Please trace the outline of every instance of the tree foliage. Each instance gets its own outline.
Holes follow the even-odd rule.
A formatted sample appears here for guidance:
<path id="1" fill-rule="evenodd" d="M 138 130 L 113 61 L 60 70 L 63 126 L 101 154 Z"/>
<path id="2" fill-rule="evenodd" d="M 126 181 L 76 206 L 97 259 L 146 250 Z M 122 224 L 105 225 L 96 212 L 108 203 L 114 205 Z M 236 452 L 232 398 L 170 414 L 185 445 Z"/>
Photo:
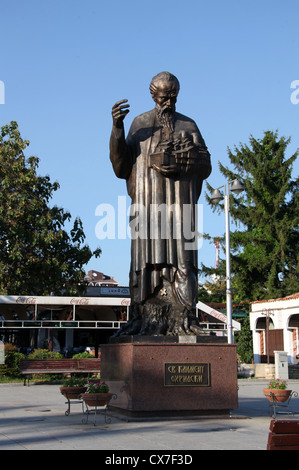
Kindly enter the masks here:
<path id="1" fill-rule="evenodd" d="M 218 277 L 210 281 L 206 281 L 203 287 L 199 289 L 198 296 L 198 300 L 207 303 L 213 302 L 220 303 L 226 302 L 226 281 L 222 278 Z"/>
<path id="2" fill-rule="evenodd" d="M 232 170 L 219 163 L 219 167 L 226 180 L 232 181 L 236 178 L 242 182 L 245 191 L 237 197 L 230 195 L 230 214 L 237 227 L 235 231 L 231 230 L 231 259 L 233 292 L 237 299 L 267 299 L 291 294 L 299 290 L 299 258 L 298 243 L 299 239 L 298 224 L 299 212 L 298 179 L 292 179 L 293 164 L 299 152 L 286 159 L 286 150 L 291 140 L 284 137 L 278 138 L 278 132 L 265 131 L 263 139 L 256 139 L 250 135 L 250 146 L 242 144 L 232 152 L 229 148 L 228 155 L 233 168 Z M 213 210 L 223 210 L 223 205 L 216 205 L 207 194 L 207 201 Z M 225 276 L 225 260 L 221 260 L 217 274 Z M 202 265 L 202 272 L 208 274 L 215 273 L 214 269 Z M 212 191 L 211 185 L 207 188 Z"/>
<path id="3" fill-rule="evenodd" d="M 71 214 L 63 209 L 56 206 L 50 207 L 50 199 L 60 186 L 57 182 L 51 183 L 49 176 L 37 176 L 39 158 L 31 156 L 27 160 L 24 153 L 30 142 L 22 139 L 16 121 L 1 127 L 0 144 L 0 294 L 5 295 L 21 294 L 26 295 L 38 295 L 80 292 L 84 287 L 82 281 L 85 274 L 83 268 L 93 255 L 99 257 L 101 250 L 97 249 L 93 253 L 85 243 L 85 236 L 81 220 L 76 217 L 69 235 L 65 228 L 65 224 L 71 222 Z"/>
<path id="4" fill-rule="evenodd" d="M 253 345 L 252 332 L 250 329 L 250 323 L 249 316 L 246 317 L 239 320 L 241 324 L 241 330 L 235 333 L 235 337 L 234 340 L 237 346 L 236 348 L 240 363 L 248 363 L 246 364 L 252 363 L 253 359 Z"/>

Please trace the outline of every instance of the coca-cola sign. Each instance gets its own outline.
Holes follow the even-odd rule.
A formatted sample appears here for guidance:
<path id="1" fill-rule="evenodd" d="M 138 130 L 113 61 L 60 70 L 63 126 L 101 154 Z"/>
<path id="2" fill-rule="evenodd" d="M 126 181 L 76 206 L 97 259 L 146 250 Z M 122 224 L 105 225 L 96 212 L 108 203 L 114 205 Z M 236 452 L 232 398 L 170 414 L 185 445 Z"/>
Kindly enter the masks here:
<path id="1" fill-rule="evenodd" d="M 17 298 L 16 303 L 19 304 L 36 304 L 36 298 L 34 297 L 21 297 L 21 296 Z"/>
<path id="2" fill-rule="evenodd" d="M 215 318 L 216 318 L 222 321 L 222 322 L 226 322 L 227 317 L 223 314 L 219 312 L 216 311 L 216 310 L 212 310 L 208 313 Z"/>
<path id="3" fill-rule="evenodd" d="M 71 305 L 88 305 L 89 303 L 89 299 L 85 298 L 72 298 L 70 302 Z"/>

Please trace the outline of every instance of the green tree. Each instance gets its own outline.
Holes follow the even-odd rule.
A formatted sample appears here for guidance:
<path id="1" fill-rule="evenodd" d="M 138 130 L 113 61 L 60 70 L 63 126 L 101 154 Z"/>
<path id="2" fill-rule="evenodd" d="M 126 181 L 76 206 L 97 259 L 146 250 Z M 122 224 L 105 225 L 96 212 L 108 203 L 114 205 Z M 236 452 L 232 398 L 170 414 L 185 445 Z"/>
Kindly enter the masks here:
<path id="1" fill-rule="evenodd" d="M 219 303 L 226 302 L 226 281 L 218 277 L 211 282 L 207 280 L 203 287 L 199 291 L 198 296 L 198 300 L 205 303 L 214 302 Z"/>
<path id="2" fill-rule="evenodd" d="M 290 294 L 299 290 L 299 258 L 298 245 L 299 237 L 298 226 L 299 210 L 298 179 L 292 179 L 293 164 L 299 152 L 286 159 L 286 150 L 290 140 L 283 137 L 279 138 L 277 132 L 266 131 L 262 139 L 256 139 L 251 136 L 249 140 L 250 146 L 242 144 L 233 152 L 228 148 L 228 154 L 233 170 L 223 166 L 219 161 L 219 167 L 226 180 L 240 179 L 246 191 L 236 198 L 231 194 L 230 209 L 231 217 L 236 224 L 237 229 L 231 232 L 231 251 L 232 281 L 233 292 L 237 300 L 252 299 L 267 299 Z M 207 201 L 213 210 L 223 210 L 223 205 L 215 205 L 207 194 Z M 225 276 L 225 260 L 221 260 L 217 274 Z M 215 273 L 214 269 L 202 265 L 202 272 L 208 274 Z M 211 185 L 207 188 L 212 191 Z"/>
<path id="3" fill-rule="evenodd" d="M 252 332 L 250 329 L 250 323 L 249 316 L 246 317 L 239 320 L 241 324 L 241 330 L 235 333 L 234 340 L 237 346 L 236 348 L 239 359 L 240 362 L 250 364 L 253 360 L 253 347 Z"/>
<path id="4" fill-rule="evenodd" d="M 50 199 L 60 186 L 57 182 L 51 183 L 49 176 L 38 176 L 37 171 L 39 159 L 32 156 L 26 159 L 23 151 L 29 146 L 29 141 L 22 139 L 16 121 L 1 127 L 0 144 L 0 292 L 3 296 L 16 294 L 31 295 L 59 294 L 63 291 L 66 294 L 82 293 L 85 287 L 83 281 L 85 273 L 82 267 L 94 256 L 100 256 L 100 248 L 92 252 L 84 242 L 85 238 L 81 220 L 76 217 L 69 235 L 64 228 L 65 224 L 71 222 L 71 214 L 63 209 L 56 206 L 50 207 Z"/>

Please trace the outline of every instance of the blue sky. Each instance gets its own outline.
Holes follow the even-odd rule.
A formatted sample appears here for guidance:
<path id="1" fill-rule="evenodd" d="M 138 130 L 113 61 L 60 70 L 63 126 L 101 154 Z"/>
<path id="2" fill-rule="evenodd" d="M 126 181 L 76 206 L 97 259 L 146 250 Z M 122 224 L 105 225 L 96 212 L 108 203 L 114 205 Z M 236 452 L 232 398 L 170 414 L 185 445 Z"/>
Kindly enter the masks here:
<path id="1" fill-rule="evenodd" d="M 16 0 L 9 2 L 1 2 L 0 40 L 1 48 L 0 81 L 5 85 L 5 103 L 0 105 L 0 126 L 14 120 L 18 122 L 22 136 L 32 142 L 26 154 L 40 157 L 39 173 L 59 182 L 61 187 L 54 197 L 52 202 L 70 211 L 73 217 L 81 217 L 88 243 L 92 249 L 100 246 L 103 252 L 100 259 L 91 261 L 87 267 L 112 275 L 123 285 L 127 285 L 130 260 L 130 239 L 98 240 L 94 230 L 99 219 L 95 214 L 98 204 L 110 204 L 117 207 L 118 196 L 126 196 L 125 182 L 115 177 L 109 159 L 109 139 L 111 128 L 111 107 L 118 100 L 126 97 L 129 101 L 131 110 L 125 121 L 126 131 L 136 115 L 153 108 L 153 103 L 148 88 L 151 78 L 161 71 L 167 70 L 176 75 L 181 85 L 177 106 L 178 111 L 194 119 L 202 133 L 212 157 L 213 172 L 207 181 L 215 188 L 225 183 L 218 169 L 218 161 L 228 165 L 227 147 L 233 148 L 241 142 L 247 144 L 250 135 L 261 139 L 265 130 L 278 130 L 279 135 L 293 138 L 288 150 L 288 157 L 299 148 L 299 104 L 291 103 L 291 83 L 299 79 L 298 56 L 298 26 L 299 0 L 226 0 L 203 1 L 199 0 L 173 1 L 164 0 L 145 2 L 134 0 L 107 2 L 100 0 Z M 204 189 L 199 202 L 203 204 L 204 231 L 212 236 L 223 235 L 225 227 L 224 215 L 214 214 L 205 202 Z M 199 261 L 211 266 L 215 264 L 215 248 L 205 240 L 199 252 Z M 294 176 L 298 174 L 298 160 L 294 167 Z"/>

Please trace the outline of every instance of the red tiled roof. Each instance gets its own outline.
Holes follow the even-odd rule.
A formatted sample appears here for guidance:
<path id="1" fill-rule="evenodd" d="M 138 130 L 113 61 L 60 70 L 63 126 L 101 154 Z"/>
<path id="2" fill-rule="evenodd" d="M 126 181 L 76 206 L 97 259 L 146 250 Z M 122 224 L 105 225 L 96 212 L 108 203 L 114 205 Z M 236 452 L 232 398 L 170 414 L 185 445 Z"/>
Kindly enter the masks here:
<path id="1" fill-rule="evenodd" d="M 251 302 L 251 304 L 261 303 L 270 302 L 282 301 L 287 300 L 299 298 L 299 292 L 292 294 L 283 298 L 279 298 L 273 299 L 263 300 Z"/>

